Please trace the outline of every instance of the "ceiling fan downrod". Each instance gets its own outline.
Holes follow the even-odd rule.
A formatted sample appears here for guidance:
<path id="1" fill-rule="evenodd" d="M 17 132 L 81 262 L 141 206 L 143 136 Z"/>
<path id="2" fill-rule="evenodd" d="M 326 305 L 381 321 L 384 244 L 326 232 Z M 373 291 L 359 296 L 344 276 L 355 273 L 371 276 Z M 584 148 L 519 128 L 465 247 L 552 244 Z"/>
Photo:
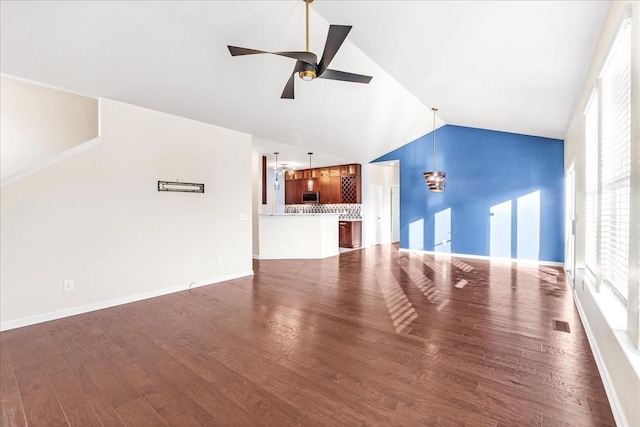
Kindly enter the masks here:
<path id="1" fill-rule="evenodd" d="M 309 4 L 314 0 L 302 0 L 305 2 L 306 6 L 306 52 L 310 52 L 309 41 Z M 313 80 L 316 76 L 316 71 L 313 69 L 307 69 L 298 72 L 299 76 L 302 80 L 307 81 Z"/>

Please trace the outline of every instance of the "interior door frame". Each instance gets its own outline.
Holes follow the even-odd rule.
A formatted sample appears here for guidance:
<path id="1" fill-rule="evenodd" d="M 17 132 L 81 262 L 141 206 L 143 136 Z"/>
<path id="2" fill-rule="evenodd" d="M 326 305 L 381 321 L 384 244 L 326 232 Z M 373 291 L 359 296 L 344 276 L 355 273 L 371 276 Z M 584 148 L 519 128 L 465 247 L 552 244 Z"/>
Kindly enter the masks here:
<path id="1" fill-rule="evenodd" d="M 575 288 L 576 243 L 576 226 L 577 222 L 576 213 L 576 192 L 575 187 L 576 183 L 575 176 L 575 162 L 571 161 L 565 172 L 565 253 L 564 268 L 566 276 L 570 279 L 573 288 Z"/>
<path id="2" fill-rule="evenodd" d="M 390 220 L 391 228 L 390 233 L 391 243 L 398 243 L 400 239 L 400 185 L 390 185 Z M 394 194 L 397 194 L 397 201 L 398 199 L 397 208 L 397 214 L 394 210 Z M 394 219 L 394 215 L 397 215 L 397 235 L 395 234 L 395 230 L 394 226 L 395 222 Z"/>

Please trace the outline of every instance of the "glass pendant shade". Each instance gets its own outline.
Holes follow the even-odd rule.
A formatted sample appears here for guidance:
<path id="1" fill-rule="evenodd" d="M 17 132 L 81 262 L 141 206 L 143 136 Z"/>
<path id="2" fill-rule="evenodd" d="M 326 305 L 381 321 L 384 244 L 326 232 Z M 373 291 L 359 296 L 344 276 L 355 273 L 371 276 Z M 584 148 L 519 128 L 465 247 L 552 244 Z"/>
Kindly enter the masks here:
<path id="1" fill-rule="evenodd" d="M 273 188 L 274 188 L 275 191 L 278 191 L 280 188 L 280 184 L 278 179 L 278 175 L 280 172 L 280 170 L 278 166 L 278 156 L 279 152 L 275 152 L 274 155 L 275 153 L 276 164 L 274 168 L 275 179 Z"/>
<path id="2" fill-rule="evenodd" d="M 307 191 L 313 191 L 313 180 L 310 178 L 307 183 Z M 308 153 L 309 157 L 309 173 L 311 173 L 311 157 L 313 153 L 311 152 Z"/>
<path id="3" fill-rule="evenodd" d="M 424 178 L 427 185 L 430 191 L 433 192 L 440 193 L 444 191 L 445 187 L 445 183 L 446 173 L 443 171 L 437 171 L 436 168 L 436 114 L 437 108 L 432 108 L 433 114 L 433 157 L 432 159 L 433 163 L 433 167 L 432 171 L 426 172 L 423 173 Z"/>
<path id="4" fill-rule="evenodd" d="M 445 181 L 446 173 L 443 171 L 434 171 L 432 172 L 427 172 L 423 173 L 425 181 L 429 188 L 430 192 L 443 192 L 445 188 Z"/>

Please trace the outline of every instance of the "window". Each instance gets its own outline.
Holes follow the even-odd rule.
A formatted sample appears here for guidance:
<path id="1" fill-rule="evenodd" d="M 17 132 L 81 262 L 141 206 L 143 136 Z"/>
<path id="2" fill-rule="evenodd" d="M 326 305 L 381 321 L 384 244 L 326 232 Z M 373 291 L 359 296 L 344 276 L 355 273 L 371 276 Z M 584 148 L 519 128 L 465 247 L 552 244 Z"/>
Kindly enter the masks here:
<path id="1" fill-rule="evenodd" d="M 600 202 L 601 226 L 601 280 L 612 287 L 617 296 L 626 302 L 628 297 L 629 212 L 630 206 L 630 130 L 631 108 L 631 20 L 628 16 L 623 21 L 606 60 L 601 75 L 601 124 L 602 128 L 601 143 L 601 198 Z"/>
<path id="2" fill-rule="evenodd" d="M 585 228 L 585 265 L 591 275 L 595 277 L 596 273 L 597 259 L 597 243 L 598 209 L 599 205 L 598 200 L 599 161 L 598 150 L 599 127 L 598 120 L 598 95 L 597 90 L 594 90 L 587 105 L 585 112 L 585 151 L 586 155 L 585 164 Z"/>

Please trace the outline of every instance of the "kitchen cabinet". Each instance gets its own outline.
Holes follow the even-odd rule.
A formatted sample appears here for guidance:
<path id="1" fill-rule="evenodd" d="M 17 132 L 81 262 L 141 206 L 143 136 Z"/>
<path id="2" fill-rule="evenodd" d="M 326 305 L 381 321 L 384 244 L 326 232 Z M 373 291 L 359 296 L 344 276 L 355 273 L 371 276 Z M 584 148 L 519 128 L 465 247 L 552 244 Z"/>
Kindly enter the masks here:
<path id="1" fill-rule="evenodd" d="M 293 173 L 286 174 L 285 179 L 285 204 L 298 204 L 302 203 L 302 193 L 307 191 L 307 183 L 310 178 L 314 182 L 313 191 L 320 191 L 320 204 L 357 204 L 361 203 L 361 164 L 347 164 L 309 169 L 297 170 Z"/>
<path id="2" fill-rule="evenodd" d="M 295 180 L 291 179 L 285 179 L 285 204 L 294 204 L 296 203 L 295 196 L 296 193 L 295 188 Z"/>
<path id="3" fill-rule="evenodd" d="M 320 200 L 322 204 L 332 204 L 341 203 L 340 182 L 340 177 L 324 176 L 320 178 L 320 189 L 319 187 L 320 195 Z"/>
<path id="4" fill-rule="evenodd" d="M 292 179 L 288 180 L 285 180 L 285 204 L 302 204 L 302 196 L 303 192 L 307 190 L 307 180 L 303 179 Z"/>
<path id="5" fill-rule="evenodd" d="M 357 248 L 361 247 L 361 221 L 339 221 L 339 247 L 348 248 Z"/>
<path id="6" fill-rule="evenodd" d="M 295 180 L 294 181 L 294 203 L 297 204 L 301 204 L 302 202 L 302 196 L 303 192 L 307 191 L 307 180 L 305 179 L 297 179 Z"/>
<path id="7" fill-rule="evenodd" d="M 349 164 L 347 165 L 341 165 L 340 168 L 340 175 L 343 176 L 360 176 L 361 174 L 361 165 L 359 164 Z"/>

